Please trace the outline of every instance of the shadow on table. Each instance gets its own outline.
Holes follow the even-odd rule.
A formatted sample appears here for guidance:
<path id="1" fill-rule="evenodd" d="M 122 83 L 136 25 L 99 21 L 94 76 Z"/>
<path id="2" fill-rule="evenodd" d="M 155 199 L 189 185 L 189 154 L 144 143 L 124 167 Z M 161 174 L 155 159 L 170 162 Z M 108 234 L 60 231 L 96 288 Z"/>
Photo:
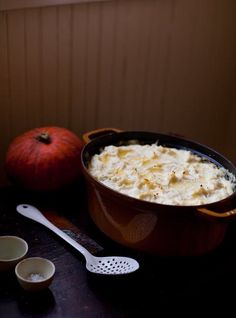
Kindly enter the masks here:
<path id="1" fill-rule="evenodd" d="M 21 292 L 18 296 L 17 302 L 18 306 L 19 312 L 26 314 L 32 315 L 33 316 L 35 314 L 45 316 L 50 314 L 53 310 L 55 306 L 55 300 L 53 294 L 50 289 L 46 289 L 46 290 L 40 292 L 34 293 Z"/>
<path id="2" fill-rule="evenodd" d="M 116 312 L 126 312 L 128 317 L 138 317 L 160 312 L 158 311 L 172 312 L 173 310 L 177 313 L 189 312 L 224 311 L 234 309 L 234 290 L 236 282 L 235 274 L 236 266 L 236 253 L 232 253 L 233 244 L 232 240 L 226 240 L 224 245 L 215 251 L 206 255 L 198 257 L 157 257 L 137 255 L 137 259 L 140 263 L 140 269 L 136 272 L 130 275 L 126 275 L 119 277 L 96 277 L 93 275 L 88 275 L 88 284 L 98 299 L 110 304 L 110 308 L 116 308 Z"/>

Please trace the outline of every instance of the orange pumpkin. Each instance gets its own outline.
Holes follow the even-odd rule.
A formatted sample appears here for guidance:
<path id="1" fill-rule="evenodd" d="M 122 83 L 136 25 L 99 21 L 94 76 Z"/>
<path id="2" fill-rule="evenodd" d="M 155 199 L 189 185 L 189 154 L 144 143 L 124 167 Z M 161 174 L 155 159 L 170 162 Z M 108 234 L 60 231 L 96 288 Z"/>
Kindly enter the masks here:
<path id="1" fill-rule="evenodd" d="M 81 175 L 81 161 L 80 156 L 83 145 L 79 137 L 67 129 L 59 127 L 42 127 L 30 130 L 15 138 L 10 144 L 6 154 L 5 163 L 6 174 L 12 182 L 25 188 L 32 190 L 46 191 L 55 190 L 72 183 Z"/>

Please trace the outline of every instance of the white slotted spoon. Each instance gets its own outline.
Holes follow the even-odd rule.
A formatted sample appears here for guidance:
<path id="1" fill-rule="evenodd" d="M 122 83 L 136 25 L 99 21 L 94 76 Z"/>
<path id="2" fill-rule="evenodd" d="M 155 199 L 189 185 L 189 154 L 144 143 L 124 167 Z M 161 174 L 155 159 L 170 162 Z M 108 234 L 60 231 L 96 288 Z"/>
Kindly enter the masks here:
<path id="1" fill-rule="evenodd" d="M 24 216 L 40 223 L 48 228 L 56 234 L 63 239 L 77 250 L 85 257 L 87 270 L 93 273 L 107 275 L 118 275 L 127 274 L 131 273 L 135 271 L 139 268 L 139 263 L 135 260 L 131 258 L 127 257 L 117 256 L 97 257 L 93 255 L 87 250 L 77 242 L 50 222 L 37 208 L 31 205 L 27 204 L 21 204 L 16 207 L 17 212 Z"/>

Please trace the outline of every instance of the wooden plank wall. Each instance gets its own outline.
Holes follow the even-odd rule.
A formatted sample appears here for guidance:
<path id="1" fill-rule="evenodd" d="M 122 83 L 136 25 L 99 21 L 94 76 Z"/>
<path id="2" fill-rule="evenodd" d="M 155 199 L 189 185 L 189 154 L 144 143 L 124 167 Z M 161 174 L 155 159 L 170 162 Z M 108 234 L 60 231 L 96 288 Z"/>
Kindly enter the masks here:
<path id="1" fill-rule="evenodd" d="M 236 161 L 235 114 L 236 84 L 236 0 L 115 0 L 113 1 L 77 4 L 39 8 L 30 8 L 0 12 L 0 185 L 5 183 L 3 167 L 5 153 L 10 140 L 17 135 L 36 126 L 55 125 L 67 127 L 79 135 L 86 131 L 100 127 L 114 127 L 133 130 L 149 130 L 178 133 L 211 146 Z"/>

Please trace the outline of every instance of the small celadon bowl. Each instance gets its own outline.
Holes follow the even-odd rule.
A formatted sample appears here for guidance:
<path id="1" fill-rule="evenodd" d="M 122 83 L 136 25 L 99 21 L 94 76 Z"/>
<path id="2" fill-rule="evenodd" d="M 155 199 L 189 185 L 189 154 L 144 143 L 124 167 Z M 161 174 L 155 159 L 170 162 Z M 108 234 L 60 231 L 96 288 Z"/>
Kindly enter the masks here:
<path id="1" fill-rule="evenodd" d="M 13 269 L 19 261 L 20 261 L 24 258 L 28 251 L 28 245 L 26 241 L 21 238 L 17 236 L 0 236 L 0 271 L 5 271 Z"/>
<path id="2" fill-rule="evenodd" d="M 55 265 L 49 260 L 44 258 L 38 257 L 31 257 L 23 260 L 16 265 L 15 269 L 15 273 L 18 281 L 21 287 L 25 290 L 30 292 L 34 292 L 41 291 L 49 287 L 54 277 L 55 271 Z"/>

